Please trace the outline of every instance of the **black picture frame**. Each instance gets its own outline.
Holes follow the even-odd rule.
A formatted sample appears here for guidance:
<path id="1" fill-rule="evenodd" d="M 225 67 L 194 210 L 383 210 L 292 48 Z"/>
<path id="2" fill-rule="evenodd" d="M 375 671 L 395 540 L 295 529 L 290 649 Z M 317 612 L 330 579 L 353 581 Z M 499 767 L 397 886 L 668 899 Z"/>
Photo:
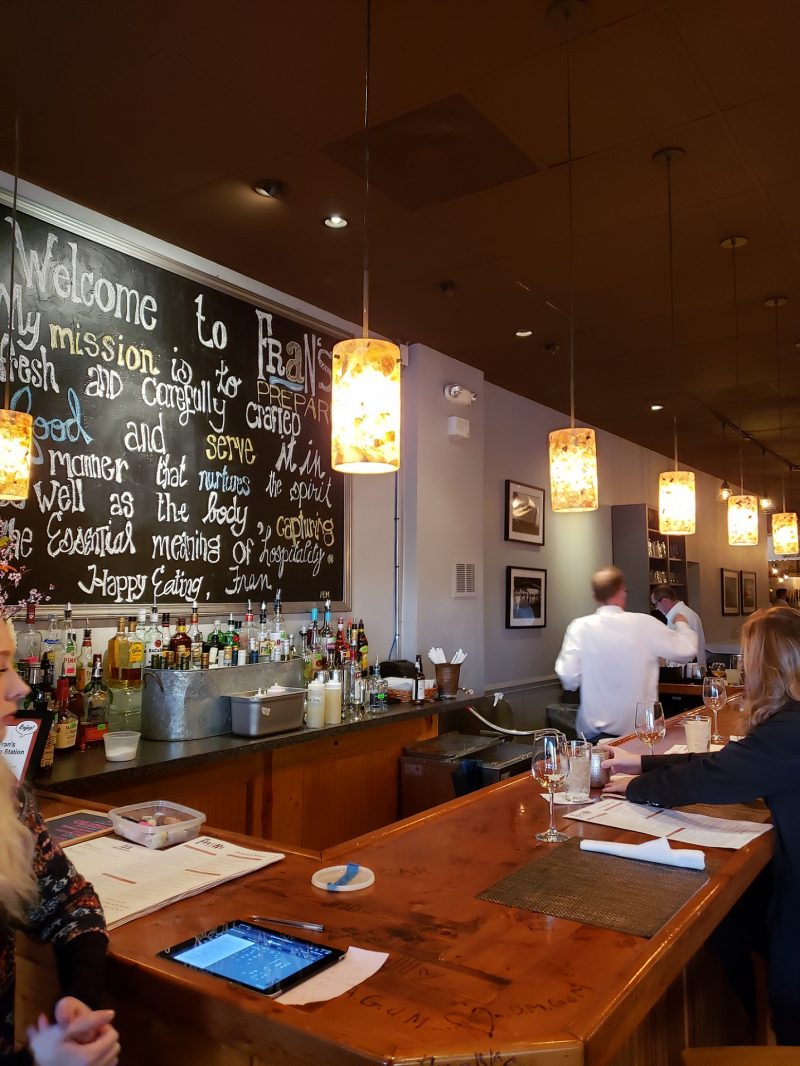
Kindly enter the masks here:
<path id="1" fill-rule="evenodd" d="M 756 572 L 748 571 L 740 571 L 740 613 L 743 615 L 749 615 L 755 612 L 757 608 L 757 577 Z"/>
<path id="2" fill-rule="evenodd" d="M 508 566 L 506 570 L 506 612 L 505 625 L 507 629 L 526 628 L 545 628 L 546 622 L 547 570 Z"/>
<path id="3" fill-rule="evenodd" d="M 722 615 L 738 615 L 740 611 L 740 580 L 738 571 L 721 568 L 721 589 Z"/>
<path id="4" fill-rule="evenodd" d="M 544 542 L 545 490 L 539 487 L 506 480 L 505 485 L 505 540 L 543 546 Z"/>

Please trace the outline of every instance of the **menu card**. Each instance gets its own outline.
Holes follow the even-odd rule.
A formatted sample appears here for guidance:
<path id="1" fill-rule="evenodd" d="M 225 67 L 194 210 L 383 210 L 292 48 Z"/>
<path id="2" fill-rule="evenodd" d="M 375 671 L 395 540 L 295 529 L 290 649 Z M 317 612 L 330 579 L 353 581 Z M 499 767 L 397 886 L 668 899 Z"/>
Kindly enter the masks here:
<path id="1" fill-rule="evenodd" d="M 92 884 L 100 899 L 109 930 L 165 906 L 276 862 L 285 857 L 283 853 L 253 850 L 204 835 L 163 851 L 154 850 L 114 837 L 97 838 L 69 846 L 68 855 L 79 872 Z"/>

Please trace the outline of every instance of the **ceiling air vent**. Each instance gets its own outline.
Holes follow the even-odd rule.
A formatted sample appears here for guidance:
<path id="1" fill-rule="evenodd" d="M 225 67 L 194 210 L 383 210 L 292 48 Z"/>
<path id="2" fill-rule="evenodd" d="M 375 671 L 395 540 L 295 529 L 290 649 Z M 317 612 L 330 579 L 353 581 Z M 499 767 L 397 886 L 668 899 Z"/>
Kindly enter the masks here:
<path id="1" fill-rule="evenodd" d="M 473 562 L 456 562 L 454 571 L 453 592 L 453 597 L 472 597 L 476 596 L 476 564 Z"/>

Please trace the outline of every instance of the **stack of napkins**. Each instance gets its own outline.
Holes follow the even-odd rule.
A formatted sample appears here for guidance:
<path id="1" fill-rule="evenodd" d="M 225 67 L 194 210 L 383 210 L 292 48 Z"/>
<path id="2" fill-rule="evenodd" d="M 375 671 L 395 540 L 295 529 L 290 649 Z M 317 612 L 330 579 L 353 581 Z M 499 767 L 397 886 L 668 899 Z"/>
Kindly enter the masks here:
<path id="1" fill-rule="evenodd" d="M 580 850 L 588 851 L 691 869 L 705 869 L 705 855 L 703 851 L 694 849 L 672 849 L 667 839 L 662 837 L 649 840 L 641 844 L 633 844 L 585 839 L 581 840 Z"/>

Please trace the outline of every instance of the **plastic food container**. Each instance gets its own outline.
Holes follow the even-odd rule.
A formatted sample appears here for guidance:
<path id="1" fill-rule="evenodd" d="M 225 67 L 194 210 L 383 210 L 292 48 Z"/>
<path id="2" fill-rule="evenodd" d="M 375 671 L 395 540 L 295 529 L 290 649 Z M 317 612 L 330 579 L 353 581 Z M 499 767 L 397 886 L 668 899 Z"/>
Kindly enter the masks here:
<path id="1" fill-rule="evenodd" d="M 103 733 L 103 738 L 106 757 L 107 761 L 130 761 L 136 757 L 141 733 L 137 731 L 117 730 Z"/>
<path id="2" fill-rule="evenodd" d="M 153 849 L 159 849 L 192 839 L 198 835 L 205 818 L 204 813 L 176 803 L 160 800 L 128 805 L 112 809 L 108 812 L 115 833 L 131 841 Z"/>

